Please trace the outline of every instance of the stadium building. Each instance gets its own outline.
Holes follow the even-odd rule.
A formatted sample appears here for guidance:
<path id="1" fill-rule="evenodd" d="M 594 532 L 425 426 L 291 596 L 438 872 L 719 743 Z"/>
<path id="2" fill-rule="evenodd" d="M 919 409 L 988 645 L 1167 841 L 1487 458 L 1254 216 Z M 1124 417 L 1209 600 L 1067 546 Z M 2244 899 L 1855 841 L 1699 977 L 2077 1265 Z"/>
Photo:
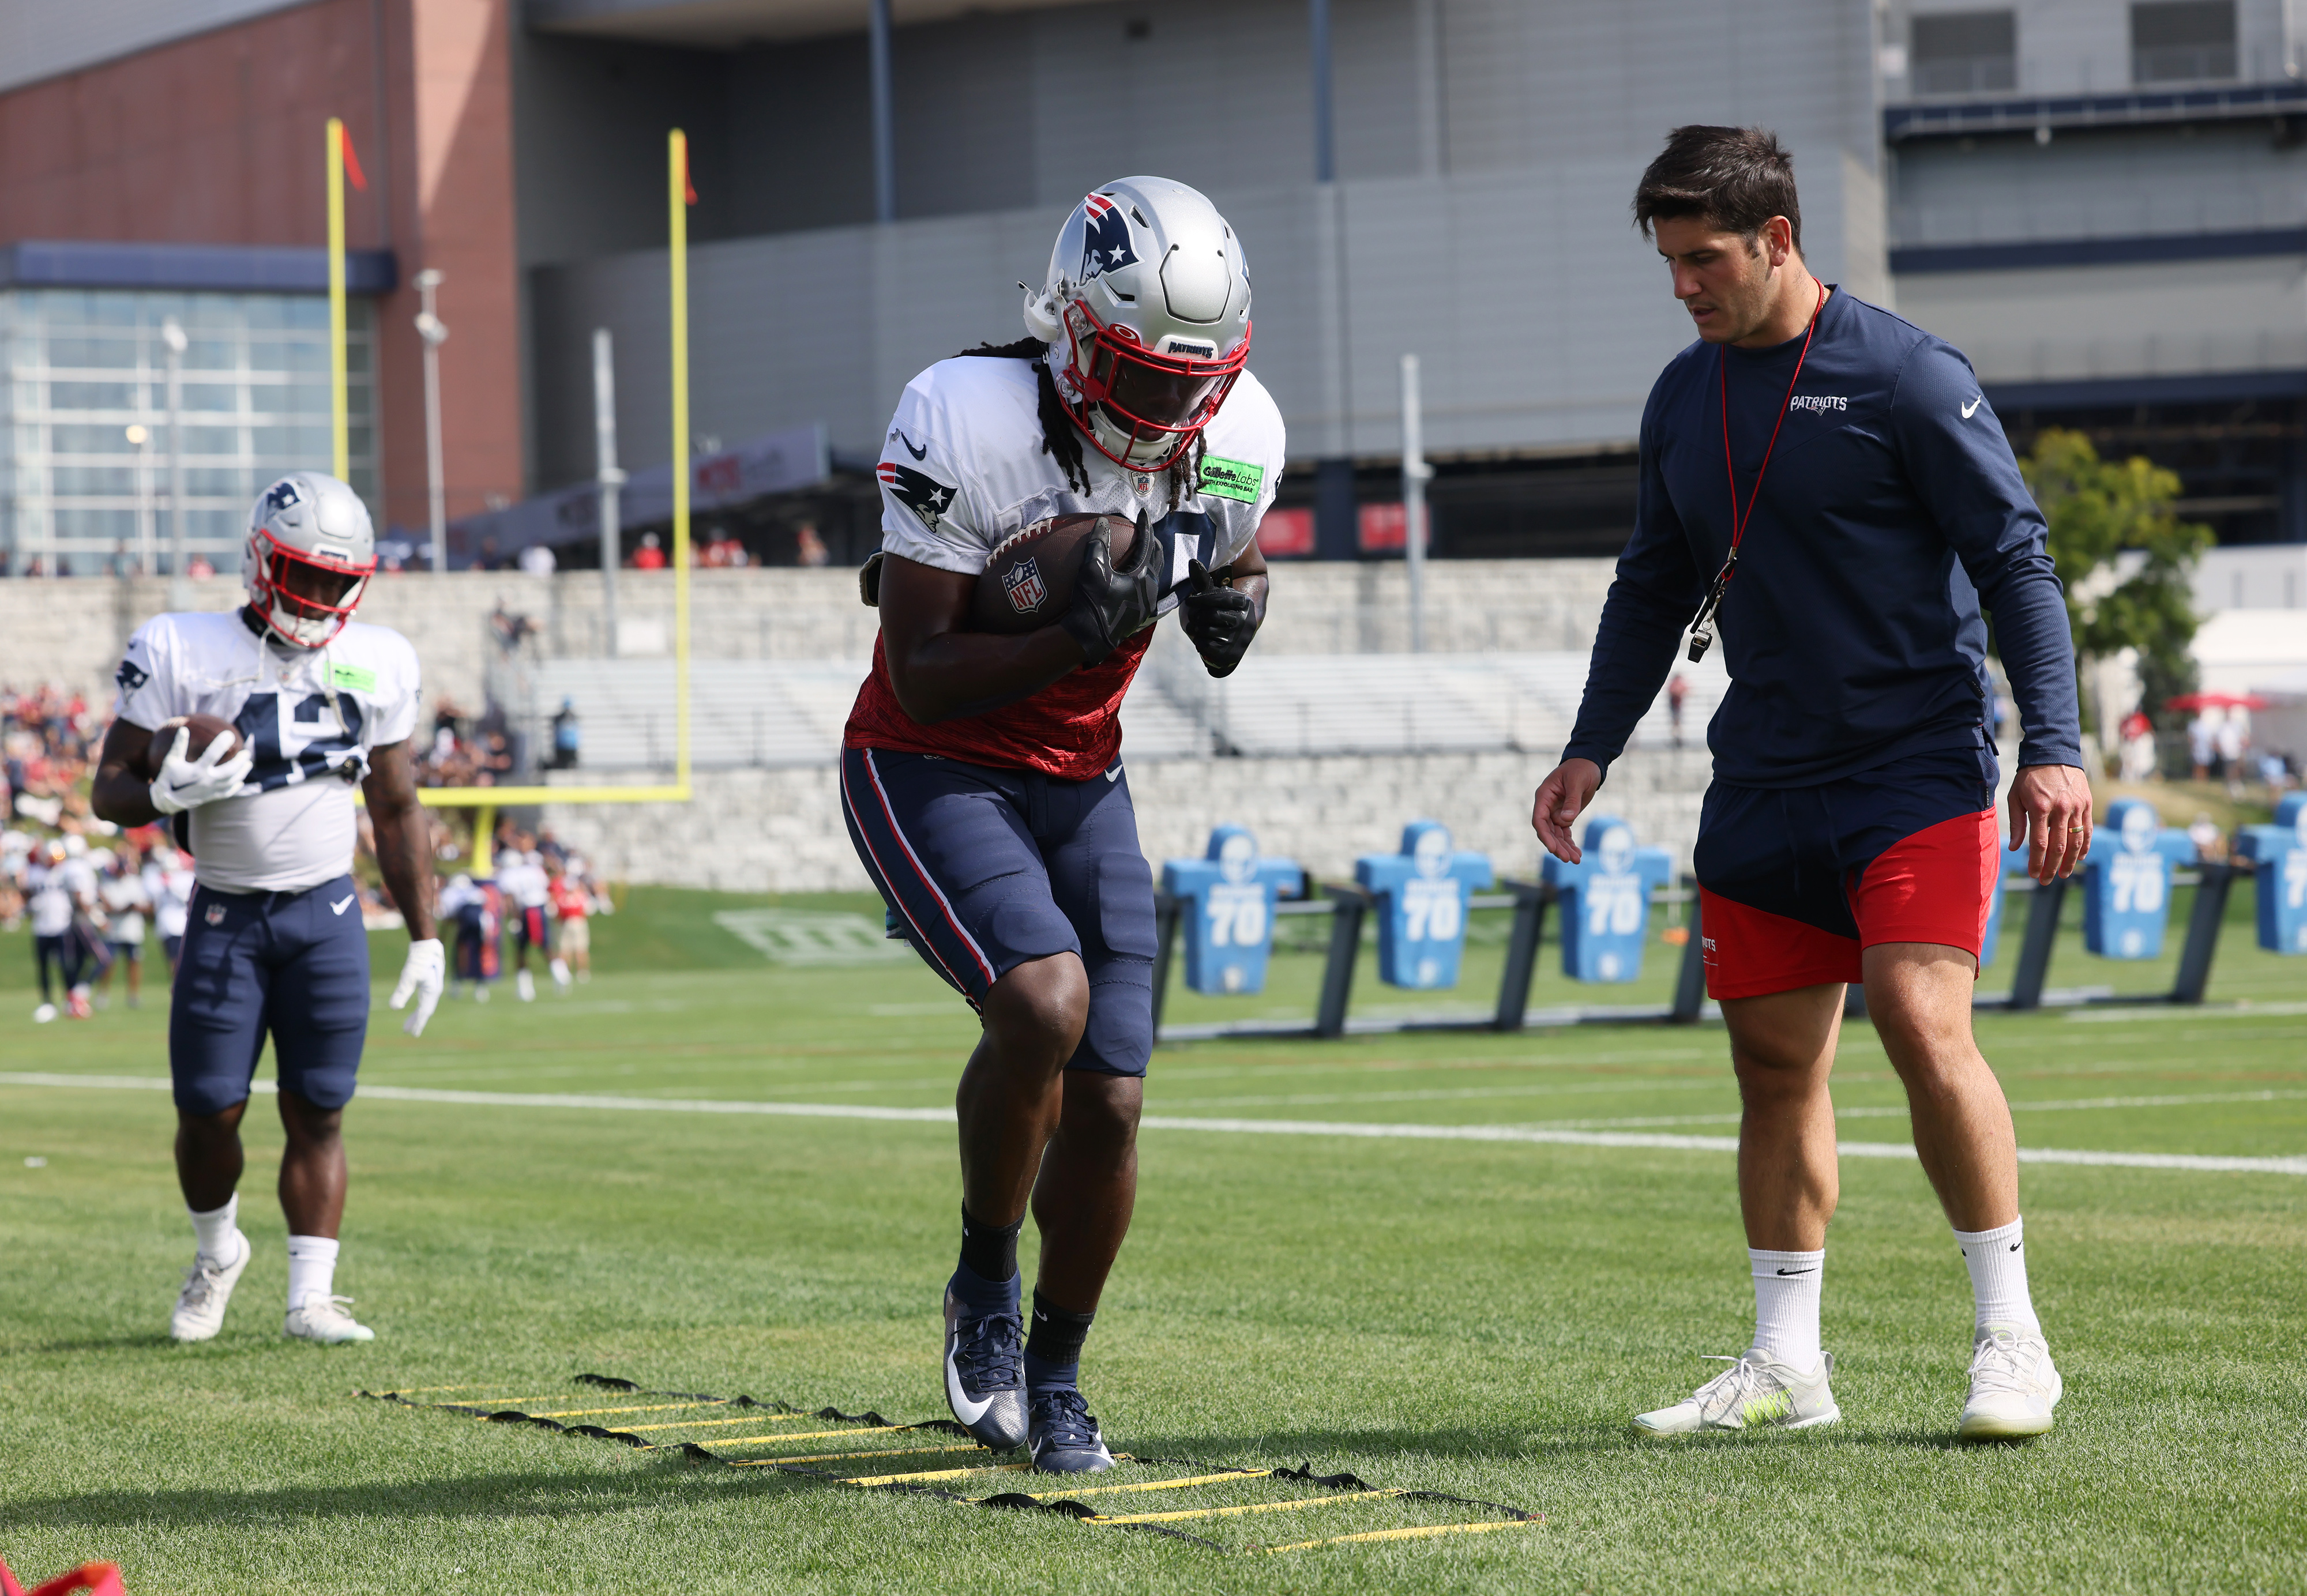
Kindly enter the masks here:
<path id="1" fill-rule="evenodd" d="M 165 321 L 180 322 L 184 498 L 194 543 L 219 558 L 256 476 L 314 453 L 326 424 L 322 122 L 342 116 L 368 185 L 351 195 L 354 478 L 389 526 L 420 533 L 428 509 L 416 274 L 439 270 L 446 496 L 459 521 L 593 477 L 592 331 L 614 335 L 622 458 L 643 467 L 666 457 L 664 132 L 679 124 L 693 140 L 694 430 L 708 447 L 791 434 L 826 440 L 769 487 L 833 472 L 817 497 L 734 519 L 760 556 L 790 561 L 799 519 L 820 521 L 836 560 L 858 558 L 874 513 L 862 473 L 904 380 L 961 343 L 1016 335 L 1016 279 L 1039 277 L 1053 219 L 1089 184 L 1128 170 L 1172 174 L 1212 192 L 1248 240 L 1260 295 L 1256 365 L 1286 412 L 1294 460 L 1275 550 L 1347 559 L 1400 548 L 1398 357 L 1421 356 L 1438 555 L 1609 554 L 1631 515 L 1633 433 L 1650 379 L 1688 332 L 1626 219 L 1631 183 L 1671 122 L 1766 122 L 1797 151 L 1808 256 L 1822 276 L 1894 306 L 1968 351 L 2018 442 L 2056 423 L 2177 468 L 2191 514 L 2232 544 L 2307 541 L 2307 332 L 2296 286 L 2307 236 L 2305 10 L 2285 0 L 1940 0 L 1687 4 L 1680 0 L 1167 0 L 1162 4 L 866 0 L 0 0 L 0 339 L 10 370 L 0 538 L 12 568 L 90 569 L 153 545 L 170 500 Z M 563 539 L 581 564 L 587 515 L 507 523 L 506 537 Z M 459 560 L 480 552 L 480 522 L 460 528 Z"/>

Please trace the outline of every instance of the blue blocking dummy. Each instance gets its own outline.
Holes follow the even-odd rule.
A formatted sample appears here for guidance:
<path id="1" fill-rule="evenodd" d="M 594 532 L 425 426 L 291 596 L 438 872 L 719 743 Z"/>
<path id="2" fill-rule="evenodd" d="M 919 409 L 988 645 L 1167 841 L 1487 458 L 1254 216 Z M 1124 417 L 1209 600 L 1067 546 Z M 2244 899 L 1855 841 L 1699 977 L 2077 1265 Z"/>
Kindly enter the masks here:
<path id="1" fill-rule="evenodd" d="M 1585 828 L 1580 864 L 1566 864 L 1548 855 L 1542 860 L 1542 878 L 1559 893 L 1563 971 L 1566 977 L 1581 982 L 1625 983 L 1639 978 L 1651 894 L 1671 878 L 1672 859 L 1664 849 L 1637 847 L 1633 830 L 1616 817 L 1595 815 Z"/>
<path id="2" fill-rule="evenodd" d="M 2161 953 L 2170 908 L 2172 874 L 2175 864 L 2193 862 L 2197 850 L 2184 831 L 2160 827 L 2156 809 L 2144 800 L 2124 798 L 2109 805 L 2105 824 L 2097 831 L 2083 869 L 2086 950 L 2094 955 L 2120 960 L 2152 960 Z"/>
<path id="3" fill-rule="evenodd" d="M 1493 878 L 1489 858 L 1479 853 L 1454 851 L 1449 832 L 1437 822 L 1412 821 L 1403 830 L 1400 853 L 1390 856 L 1364 856 L 1356 862 L 1356 881 L 1376 897 L 1379 935 L 1379 975 L 1389 986 L 1418 989 L 1448 988 L 1457 985 L 1466 930 L 1468 901 L 1474 888 L 1489 886 Z"/>
<path id="4" fill-rule="evenodd" d="M 1995 891 L 1992 894 L 1979 955 L 1980 969 L 1993 964 L 1998 945 L 2001 922 L 2003 917 L 2006 897 L 2013 884 L 2027 878 L 2029 850 L 2023 847 L 2014 852 L 2005 846 L 2001 854 L 1998 879 Z"/>
<path id="5" fill-rule="evenodd" d="M 1237 825 L 1220 825 L 1211 832 L 1205 859 L 1165 861 L 1162 889 L 1183 902 L 1186 939 L 1186 983 L 1192 991 L 1216 994 L 1256 994 L 1264 988 L 1272 943 L 1274 904 L 1280 889 L 1295 889 L 1304 877 L 1297 863 L 1284 858 L 1260 858 L 1253 833 Z"/>
<path id="6" fill-rule="evenodd" d="M 2277 803 L 2274 825 L 2243 827 L 2236 839 L 2236 859 L 2254 870 L 2256 881 L 2258 946 L 2269 952 L 2307 955 L 2307 794 L 2292 793 Z"/>

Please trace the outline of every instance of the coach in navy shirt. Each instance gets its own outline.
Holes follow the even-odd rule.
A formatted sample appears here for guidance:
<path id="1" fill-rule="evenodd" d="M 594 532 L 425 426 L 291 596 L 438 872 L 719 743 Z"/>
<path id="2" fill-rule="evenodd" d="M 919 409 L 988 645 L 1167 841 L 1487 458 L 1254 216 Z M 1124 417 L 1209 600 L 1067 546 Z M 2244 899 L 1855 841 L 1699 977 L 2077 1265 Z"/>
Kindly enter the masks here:
<path id="1" fill-rule="evenodd" d="M 1824 1235 L 1838 1194 L 1834 1118 L 1827 1088 L 1847 983 L 1862 980 L 1882 1044 L 1908 1088 L 1917 1150 L 1953 1226 L 1974 1282 L 1976 1324 L 1963 1437 L 2002 1439 L 2048 1430 L 2062 1387 L 2028 1293 L 2011 1114 L 1970 1031 L 1971 993 L 2001 845 L 1985 660 L 1990 616 L 2023 726 L 2011 828 L 2037 880 L 2070 874 L 2088 849 L 2091 800 L 2080 758 L 2072 644 L 2042 519 L 1967 360 L 1948 344 L 1809 275 L 1800 252 L 1800 210 L 1788 156 L 1767 131 L 1697 126 L 1677 129 L 1642 179 L 1634 204 L 1700 335 L 1654 385 L 1642 423 L 1637 523 L 1606 603 L 1579 718 L 1561 764 L 1538 789 L 1532 822 L 1549 852 L 1575 862 L 1572 828 L 1669 672 L 1687 628 L 1694 656 L 1720 645 L 1733 682 L 1708 732 L 1715 764 L 1695 850 L 1708 990 L 1721 1004 L 1745 1105 L 1738 1179 L 1758 1306 L 1755 1343 L 1729 1370 L 1680 1403 L 1636 1418 L 1648 1433 L 1827 1425 L 1840 1417 L 1818 1330 Z"/>

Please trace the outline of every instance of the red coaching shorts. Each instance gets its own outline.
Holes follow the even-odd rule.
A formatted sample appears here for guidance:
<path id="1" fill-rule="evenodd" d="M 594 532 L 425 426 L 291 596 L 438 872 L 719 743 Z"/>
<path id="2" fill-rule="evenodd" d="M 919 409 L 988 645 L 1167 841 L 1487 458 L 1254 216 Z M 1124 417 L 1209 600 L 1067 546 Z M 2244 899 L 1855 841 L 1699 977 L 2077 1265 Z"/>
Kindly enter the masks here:
<path id="1" fill-rule="evenodd" d="M 1718 1000 L 1758 996 L 1815 985 L 1860 981 L 1862 949 L 1883 943 L 1927 943 L 1961 948 L 1977 959 L 1998 875 L 2000 840 L 1994 805 L 1996 769 L 1990 750 L 1968 748 L 1918 754 L 1817 787 L 1767 789 L 1716 782 L 1706 794 L 1694 861 L 1701 889 L 1701 931 L 1709 994 Z"/>

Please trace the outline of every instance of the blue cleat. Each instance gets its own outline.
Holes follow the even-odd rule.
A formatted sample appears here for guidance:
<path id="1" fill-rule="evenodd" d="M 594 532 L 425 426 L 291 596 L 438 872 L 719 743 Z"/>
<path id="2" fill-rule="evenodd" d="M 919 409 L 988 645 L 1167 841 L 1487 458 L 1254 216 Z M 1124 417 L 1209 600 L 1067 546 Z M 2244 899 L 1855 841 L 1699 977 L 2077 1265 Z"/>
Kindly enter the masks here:
<path id="1" fill-rule="evenodd" d="M 1030 1452 L 1036 1471 L 1056 1473 L 1091 1473 L 1111 1469 L 1115 1460 L 1103 1441 L 1096 1419 L 1087 1412 L 1085 1400 L 1077 1389 L 1070 1387 L 1053 1387 L 1030 1395 Z"/>
<path id="2" fill-rule="evenodd" d="M 1026 1444 L 1028 1430 L 1023 1370 L 1024 1324 L 1016 1310 L 965 1318 L 965 1306 L 948 1285 L 944 1300 L 944 1357 L 946 1394 L 953 1415 L 979 1444 L 999 1450 L 1012 1450 Z"/>

